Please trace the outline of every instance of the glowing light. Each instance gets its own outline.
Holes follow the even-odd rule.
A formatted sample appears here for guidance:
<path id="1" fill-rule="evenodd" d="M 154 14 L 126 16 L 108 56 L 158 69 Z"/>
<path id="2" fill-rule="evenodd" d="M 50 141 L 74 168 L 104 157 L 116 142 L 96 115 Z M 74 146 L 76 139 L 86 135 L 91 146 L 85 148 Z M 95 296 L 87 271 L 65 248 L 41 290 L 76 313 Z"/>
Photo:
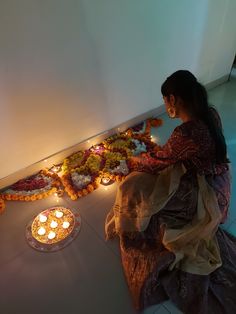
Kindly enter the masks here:
<path id="1" fill-rule="evenodd" d="M 53 228 L 55 228 L 59 225 L 58 224 L 57 222 L 53 220 L 50 225 L 52 229 Z"/>
<path id="2" fill-rule="evenodd" d="M 68 209 L 60 206 L 56 206 L 46 210 L 40 213 L 34 220 L 31 225 L 32 237 L 41 243 L 46 244 L 54 244 L 66 238 L 70 235 L 73 230 L 75 226 L 75 218 L 73 213 Z"/>
<path id="3" fill-rule="evenodd" d="M 65 229 L 69 228 L 70 224 L 68 221 L 64 221 L 62 227 Z"/>
<path id="4" fill-rule="evenodd" d="M 41 227 L 38 229 L 38 234 L 40 235 L 44 235 L 46 232 L 45 228 Z"/>
<path id="5" fill-rule="evenodd" d="M 106 184 L 105 185 L 109 183 L 110 182 L 110 178 L 106 177 L 103 177 L 101 181 L 102 181 L 102 184 Z"/>
<path id="6" fill-rule="evenodd" d="M 48 239 L 50 239 L 50 240 L 55 238 L 56 234 L 55 232 L 51 231 L 50 231 L 48 235 Z"/>
<path id="7" fill-rule="evenodd" d="M 41 223 L 43 223 L 47 221 L 47 217 L 44 215 L 40 214 L 39 219 Z"/>
<path id="8" fill-rule="evenodd" d="M 45 210 L 41 212 L 35 217 L 33 221 L 30 221 L 26 227 L 26 238 L 31 247 L 39 251 L 44 252 L 49 252 L 56 251 L 62 248 L 70 243 L 75 237 L 78 233 L 80 229 L 81 223 L 81 217 L 77 211 L 71 211 L 70 209 L 60 206 L 55 206 Z M 43 225 L 40 221 L 40 215 L 47 217 L 47 220 Z"/>
<path id="9" fill-rule="evenodd" d="M 53 165 L 53 166 L 50 170 L 51 172 L 56 173 L 60 172 L 61 168 L 61 166 L 59 165 Z"/>
<path id="10" fill-rule="evenodd" d="M 155 136 L 151 135 L 151 140 L 152 142 L 156 142 L 157 138 Z"/>
<path id="11" fill-rule="evenodd" d="M 63 216 L 63 212 L 59 211 L 57 211 L 56 210 L 55 215 L 57 218 L 61 218 Z"/>

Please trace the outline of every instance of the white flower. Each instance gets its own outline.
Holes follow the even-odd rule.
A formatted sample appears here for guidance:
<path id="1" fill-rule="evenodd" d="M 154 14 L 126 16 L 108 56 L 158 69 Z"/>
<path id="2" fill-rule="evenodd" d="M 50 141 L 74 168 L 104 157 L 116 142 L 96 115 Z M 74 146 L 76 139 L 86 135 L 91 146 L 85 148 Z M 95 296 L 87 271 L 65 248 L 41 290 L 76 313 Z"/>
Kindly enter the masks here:
<path id="1" fill-rule="evenodd" d="M 91 176 L 89 175 L 82 175 L 75 172 L 70 176 L 72 176 L 72 180 L 75 186 L 79 189 L 81 189 L 88 185 L 91 181 Z"/>
<path id="2" fill-rule="evenodd" d="M 136 147 L 134 151 L 133 152 L 134 155 L 138 155 L 142 153 L 142 152 L 146 152 L 147 150 L 145 143 L 141 142 L 140 141 L 136 139 L 132 139 L 132 141 L 135 145 Z"/>
<path id="3" fill-rule="evenodd" d="M 129 170 L 125 160 L 120 160 L 119 163 L 120 161 L 120 165 L 116 167 L 115 168 L 110 170 L 111 173 L 122 173 L 123 175 L 127 175 L 129 172 Z"/>

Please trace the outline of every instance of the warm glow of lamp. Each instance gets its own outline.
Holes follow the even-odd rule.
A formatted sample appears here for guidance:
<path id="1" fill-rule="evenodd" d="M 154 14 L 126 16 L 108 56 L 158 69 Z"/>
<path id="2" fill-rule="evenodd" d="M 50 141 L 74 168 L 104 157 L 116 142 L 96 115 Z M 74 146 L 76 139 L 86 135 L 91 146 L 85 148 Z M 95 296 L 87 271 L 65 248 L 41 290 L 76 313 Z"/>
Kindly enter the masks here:
<path id="1" fill-rule="evenodd" d="M 47 217 L 44 215 L 40 214 L 39 219 L 41 223 L 43 223 L 47 221 Z"/>
<path id="2" fill-rule="evenodd" d="M 63 216 L 63 212 L 59 211 L 57 211 L 56 210 L 55 215 L 57 218 L 61 218 Z"/>
<path id="3" fill-rule="evenodd" d="M 54 173 L 56 173 L 60 172 L 61 168 L 61 165 L 52 165 L 54 166 L 50 168 L 50 171 Z"/>
<path id="4" fill-rule="evenodd" d="M 55 229 L 58 225 L 59 224 L 55 221 L 53 219 L 50 225 L 51 228 Z"/>
<path id="5" fill-rule="evenodd" d="M 41 227 L 38 229 L 38 234 L 40 235 L 44 235 L 46 232 L 45 228 Z"/>
<path id="6" fill-rule="evenodd" d="M 151 136 L 151 140 L 152 142 L 156 142 L 156 137 L 152 135 Z"/>
<path id="7" fill-rule="evenodd" d="M 64 230 L 65 229 L 69 228 L 70 224 L 68 221 L 64 221 L 62 227 L 63 225 Z"/>
<path id="8" fill-rule="evenodd" d="M 75 217 L 73 213 L 69 209 L 59 206 L 55 206 L 40 213 L 36 216 L 31 225 L 32 237 L 41 243 L 48 244 L 52 245 L 67 238 L 73 230 L 75 226 Z"/>
<path id="9" fill-rule="evenodd" d="M 48 239 L 52 240 L 53 239 L 55 238 L 56 234 L 55 232 L 51 231 L 50 231 L 48 235 Z"/>
<path id="10" fill-rule="evenodd" d="M 103 177 L 101 180 L 102 184 L 106 185 L 111 181 L 109 177 Z"/>

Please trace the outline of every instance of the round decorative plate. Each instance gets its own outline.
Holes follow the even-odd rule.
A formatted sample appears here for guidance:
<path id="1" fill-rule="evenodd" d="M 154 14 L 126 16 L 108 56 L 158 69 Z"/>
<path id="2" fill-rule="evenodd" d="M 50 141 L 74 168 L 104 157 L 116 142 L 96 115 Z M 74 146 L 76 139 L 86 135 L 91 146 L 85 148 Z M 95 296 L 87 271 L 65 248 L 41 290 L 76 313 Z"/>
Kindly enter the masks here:
<path id="1" fill-rule="evenodd" d="M 44 252 L 54 252 L 59 250 L 63 248 L 73 241 L 78 234 L 80 230 L 81 226 L 81 216 L 77 211 L 73 210 L 60 206 L 56 206 L 45 210 L 41 212 L 28 223 L 26 229 L 26 237 L 27 241 L 31 247 L 39 251 Z"/>

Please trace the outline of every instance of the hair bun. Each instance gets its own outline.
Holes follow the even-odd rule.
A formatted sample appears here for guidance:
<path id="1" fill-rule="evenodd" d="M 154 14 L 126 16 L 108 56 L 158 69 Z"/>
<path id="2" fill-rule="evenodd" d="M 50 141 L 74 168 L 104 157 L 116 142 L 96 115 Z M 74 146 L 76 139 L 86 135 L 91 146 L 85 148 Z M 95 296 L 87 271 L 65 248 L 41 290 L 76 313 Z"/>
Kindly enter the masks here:
<path id="1" fill-rule="evenodd" d="M 181 82 L 181 81 L 196 83 L 198 82 L 197 79 L 190 71 L 186 70 L 179 70 L 175 72 L 172 75 L 167 78 L 167 80 L 173 80 L 173 79 Z"/>

